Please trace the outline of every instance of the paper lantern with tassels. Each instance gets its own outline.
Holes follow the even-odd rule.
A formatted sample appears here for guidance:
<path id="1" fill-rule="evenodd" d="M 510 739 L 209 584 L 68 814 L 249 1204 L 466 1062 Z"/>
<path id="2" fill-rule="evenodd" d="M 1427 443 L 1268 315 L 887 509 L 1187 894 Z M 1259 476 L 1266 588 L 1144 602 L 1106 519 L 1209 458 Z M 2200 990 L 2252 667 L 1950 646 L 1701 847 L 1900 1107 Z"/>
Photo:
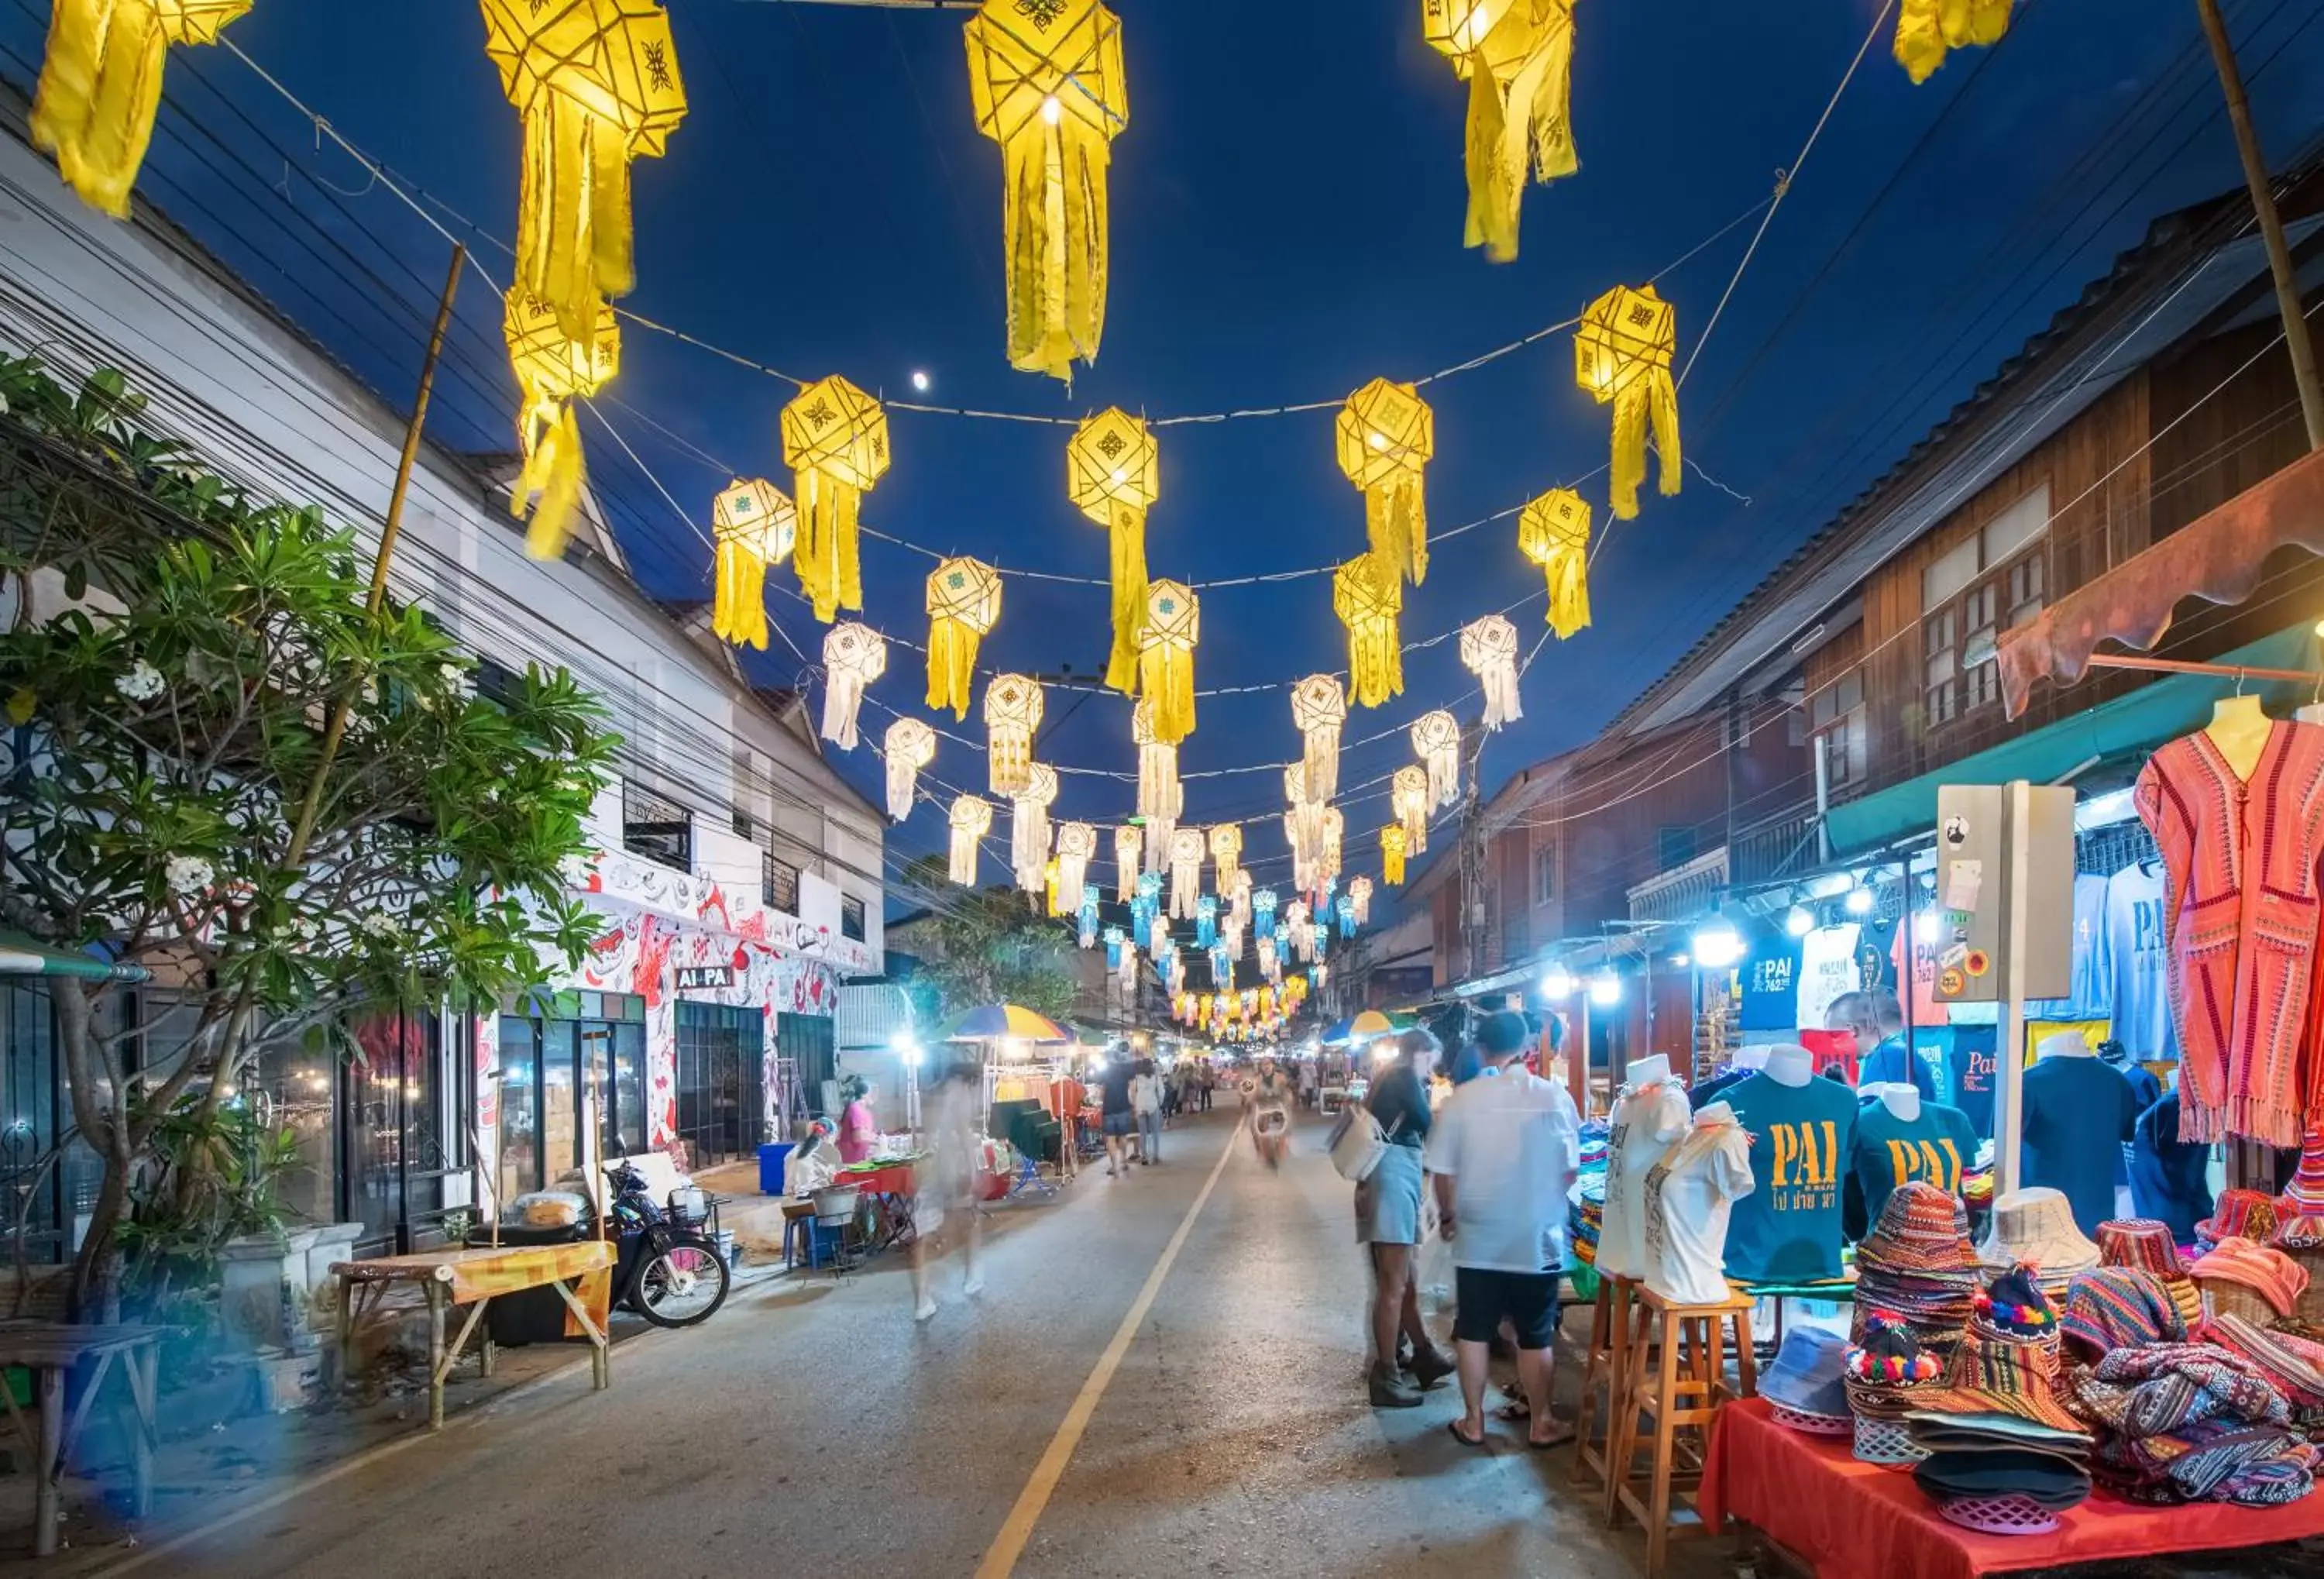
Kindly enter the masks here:
<path id="1" fill-rule="evenodd" d="M 1462 630 L 1459 645 L 1461 661 L 1480 679 L 1484 698 L 1482 723 L 1487 730 L 1498 730 L 1523 717 L 1518 688 L 1517 656 L 1518 638 L 1516 627 L 1504 615 L 1493 614 L 1481 617 Z"/>
<path id="2" fill-rule="evenodd" d="M 1508 263 L 1517 254 L 1521 203 L 1528 171 L 1544 184 L 1579 169 L 1569 111 L 1573 35 L 1573 0 L 1424 0 L 1424 28 L 1429 43 L 1449 57 L 1471 89 L 1465 137 L 1469 198 L 1465 245 L 1483 248 L 1491 262 Z"/>
<path id="3" fill-rule="evenodd" d="M 1675 346 L 1675 310 L 1648 285 L 1635 289 L 1617 286 L 1585 309 L 1576 337 L 1577 382 L 1601 403 L 1614 406 L 1609 494 L 1614 515 L 1626 521 L 1637 515 L 1637 487 L 1646 476 L 1646 441 L 1650 422 L 1659 459 L 1659 489 L 1666 496 L 1681 492 L 1682 457 L 1676 392 L 1671 373 Z"/>
<path id="4" fill-rule="evenodd" d="M 1186 827 L 1175 830 L 1170 842 L 1170 914 L 1175 920 L 1194 920 L 1196 915 L 1196 901 L 1200 896 L 1202 866 L 1205 852 L 1204 836 L 1199 828 Z"/>
<path id="5" fill-rule="evenodd" d="M 659 154 L 687 110 L 668 14 L 654 0 L 483 0 L 486 52 L 499 69 L 504 92 L 521 117 L 524 135 L 515 281 L 549 308 L 575 338 L 589 333 L 604 299 L 625 295 L 634 283 L 631 184 L 631 161 Z"/>
<path id="6" fill-rule="evenodd" d="M 1167 856 L 1169 842 L 1183 808 L 1183 788 L 1177 775 L 1178 747 L 1158 739 L 1153 720 L 1153 697 L 1140 697 L 1132 710 L 1132 738 L 1139 750 L 1139 770 L 1138 812 L 1147 824 L 1150 836 L 1146 851 L 1148 867 L 1158 867 Z"/>
<path id="7" fill-rule="evenodd" d="M 1279 897 L 1273 889 L 1258 889 L 1251 896 L 1255 937 L 1262 942 L 1271 940 L 1275 935 Z"/>
<path id="8" fill-rule="evenodd" d="M 1118 980 L 1120 990 L 1126 993 L 1134 993 L 1137 988 L 1139 948 L 1146 946 L 1133 939 L 1124 941 L 1120 953 L 1118 974 Z"/>
<path id="9" fill-rule="evenodd" d="M 1120 902 L 1130 903 L 1135 896 L 1137 882 L 1141 869 L 1144 829 L 1132 824 L 1117 826 L 1114 832 L 1115 858 L 1117 869 L 1117 896 Z"/>
<path id="10" fill-rule="evenodd" d="M 1219 900 L 1215 895 L 1204 894 L 1196 899 L 1194 912 L 1196 946 L 1204 949 L 1215 948 L 1218 942 Z"/>
<path id="11" fill-rule="evenodd" d="M 1383 881 L 1391 885 L 1402 885 L 1406 880 L 1406 863 L 1408 852 L 1408 839 L 1403 826 L 1392 824 L 1382 828 L 1379 837 L 1383 860 Z"/>
<path id="12" fill-rule="evenodd" d="M 1425 854 L 1429 814 L 1434 803 L 1428 769 L 1416 764 L 1397 769 L 1391 780 L 1391 808 L 1406 832 L 1409 854 Z"/>
<path id="13" fill-rule="evenodd" d="M 965 718 L 970 705 L 975 664 L 981 641 L 996 624 L 1001 604 L 1001 580 L 993 568 L 972 558 L 958 557 L 943 560 L 926 582 L 926 607 L 931 622 L 927 653 L 928 686 L 926 705 L 932 709 L 952 708 L 956 720 Z"/>
<path id="14" fill-rule="evenodd" d="M 2011 17 L 2012 0 L 1902 0 L 1892 51 L 1914 84 L 1923 83 L 1942 65 L 1950 50 L 1993 45 L 2004 35 Z"/>
<path id="15" fill-rule="evenodd" d="M 1077 919 L 1077 943 L 1084 950 L 1093 947 L 1098 935 L 1098 921 L 1102 892 L 1096 884 L 1085 882 L 1081 889 Z"/>
<path id="16" fill-rule="evenodd" d="M 1303 763 L 1309 798 L 1326 801 L 1336 795 L 1342 734 L 1347 712 L 1346 694 L 1338 677 L 1328 674 L 1313 674 L 1296 683 L 1292 690 L 1291 706 L 1295 725 L 1303 733 Z"/>
<path id="17" fill-rule="evenodd" d="M 1407 579 L 1416 586 L 1425 579 L 1427 565 L 1427 530 L 1424 482 L 1425 468 L 1434 453 L 1433 413 L 1412 384 L 1377 379 L 1349 397 L 1338 419 L 1336 430 L 1338 458 L 1344 475 L 1365 494 L 1369 552 L 1385 568 L 1391 581 Z"/>
<path id="18" fill-rule="evenodd" d="M 979 130 L 1000 144 L 1004 155 L 1004 240 L 1009 357 L 1016 368 L 1070 381 L 1073 361 L 1094 362 L 1102 336 L 1107 291 L 1108 183 L 1111 140 L 1127 125 L 1128 104 L 1120 20 L 1097 0 L 986 0 L 964 29 L 973 109 Z"/>
<path id="19" fill-rule="evenodd" d="M 1370 921 L 1370 908 L 1375 887 L 1369 877 L 1359 876 L 1350 882 L 1346 897 L 1352 902 L 1354 918 L 1358 925 L 1368 925 Z"/>
<path id="20" fill-rule="evenodd" d="M 820 734 L 844 750 L 853 750 L 858 742 L 858 717 L 866 687 L 884 673 L 888 655 L 887 643 L 881 636 L 858 622 L 836 623 L 826 634 L 823 649 L 825 685 Z"/>
<path id="21" fill-rule="evenodd" d="M 1057 869 L 1057 882 L 1060 892 L 1073 897 L 1077 904 L 1084 891 L 1089 862 L 1097 854 L 1098 840 L 1096 829 L 1088 823 L 1070 822 L 1057 826 L 1056 840 L 1056 863 Z"/>
<path id="22" fill-rule="evenodd" d="M 55 0 L 30 125 L 34 146 L 56 155 L 60 174 L 86 203 L 116 218 L 127 218 L 132 190 L 149 144 L 161 95 L 166 49 L 172 44 L 214 44 L 223 29 L 248 11 L 254 0 Z"/>
<path id="23" fill-rule="evenodd" d="M 1156 739 L 1174 746 L 1183 742 L 1196 728 L 1193 654 L 1200 634 L 1198 599 L 1183 583 L 1167 579 L 1151 582 L 1147 601 L 1147 617 L 1140 637 L 1139 683 L 1145 703 L 1149 704 Z"/>
<path id="24" fill-rule="evenodd" d="M 780 430 L 786 464 L 793 466 L 799 523 L 795 570 L 819 621 L 831 622 L 839 609 L 862 609 L 858 522 L 862 494 L 872 489 L 890 468 L 889 427 L 882 405 L 843 376 L 832 375 L 805 387 L 781 411 Z"/>
<path id="25" fill-rule="evenodd" d="M 1334 609 L 1349 633 L 1352 700 L 1359 706 L 1375 707 L 1403 690 L 1401 648 L 1397 622 L 1401 608 L 1401 585 L 1393 570 L 1383 567 L 1376 556 L 1367 554 L 1342 564 L 1335 573 L 1333 586 Z"/>
<path id="26" fill-rule="evenodd" d="M 764 479 L 735 480 L 714 501 L 713 514 L 715 566 L 712 630 L 724 641 L 764 651 L 768 644 L 769 624 L 765 608 L 765 577 L 769 568 L 788 558 L 796 540 L 796 512 L 789 498 Z"/>
<path id="27" fill-rule="evenodd" d="M 900 822 L 908 818 L 916 798 L 918 774 L 934 761 L 937 738 L 932 727 L 917 718 L 900 717 L 890 725 L 884 735 L 882 750 L 885 765 L 887 808 L 891 819 Z"/>
<path id="28" fill-rule="evenodd" d="M 1343 859 L 1345 818 L 1339 808 L 1328 807 L 1323 810 L 1321 821 L 1321 844 L 1316 861 L 1319 886 L 1327 888 L 1342 871 Z"/>
<path id="29" fill-rule="evenodd" d="M 1251 915 L 1251 897 L 1254 884 L 1249 867 L 1238 867 L 1231 881 L 1224 885 L 1231 913 L 1230 924 L 1239 929 L 1248 925 Z"/>
<path id="30" fill-rule="evenodd" d="M 1302 765 L 1295 763 L 1285 767 L 1283 781 L 1288 809 L 1286 821 L 1286 836 L 1294 853 L 1296 864 L 1310 863 L 1322 853 L 1323 801 L 1307 799 L 1305 773 Z M 1311 885 L 1301 882 L 1302 888 Z"/>
<path id="31" fill-rule="evenodd" d="M 1039 891 L 1044 883 L 1043 870 L 1050 853 L 1051 837 L 1047 809 L 1058 795 L 1058 780 L 1055 769 L 1046 764 L 1030 763 L 1024 786 L 1011 794 L 1011 863 L 1019 887 L 1028 891 Z"/>
<path id="32" fill-rule="evenodd" d="M 1158 497 L 1158 446 L 1147 424 L 1115 407 L 1083 421 L 1067 446 L 1069 494 L 1084 513 L 1109 529 L 1113 641 L 1104 683 L 1128 696 L 1139 686 L 1139 663 L 1146 622 L 1148 587 L 1145 540 L 1146 514 Z"/>
<path id="33" fill-rule="evenodd" d="M 1439 709 L 1425 715 L 1411 726 L 1410 738 L 1415 751 L 1425 771 L 1429 810 L 1452 804 L 1460 795 L 1461 725 L 1450 710 Z"/>
<path id="34" fill-rule="evenodd" d="M 1259 940 L 1255 949 L 1257 965 L 1261 976 L 1270 981 L 1280 981 L 1281 975 L 1280 951 L 1276 938 L 1271 935 Z"/>
<path id="35" fill-rule="evenodd" d="M 1285 905 L 1280 929 L 1288 936 L 1295 956 L 1303 964 L 1313 963 L 1314 932 L 1310 908 L 1305 900 L 1296 899 Z"/>
<path id="36" fill-rule="evenodd" d="M 1208 838 L 1209 852 L 1215 865 L 1215 886 L 1222 894 L 1231 892 L 1238 877 L 1241 875 L 1240 863 L 1243 846 L 1243 836 L 1240 826 L 1235 824 L 1221 824 L 1209 830 Z"/>
<path id="37" fill-rule="evenodd" d="M 963 793 L 955 799 L 949 812 L 950 846 L 949 875 L 954 883 L 973 887 L 977 885 L 980 842 L 991 830 L 994 812 L 991 804 L 972 794 Z"/>
<path id="38" fill-rule="evenodd" d="M 1281 820 L 1286 845 L 1291 851 L 1292 862 L 1292 882 L 1295 889 L 1305 889 L 1314 881 L 1310 850 L 1304 841 L 1304 831 L 1300 824 L 1298 809 L 1296 806 L 1284 813 Z"/>
<path id="39" fill-rule="evenodd" d="M 996 795 L 1015 796 L 1024 790 L 1031 779 L 1033 738 L 1043 719 L 1046 695 L 1038 682 L 1020 674 L 999 674 L 988 683 L 982 711 L 988 732 L 989 787 Z"/>
<path id="40" fill-rule="evenodd" d="M 531 512 L 526 549 L 534 559 L 560 558 L 581 496 L 586 471 L 572 401 L 595 393 L 617 374 L 620 353 L 619 329 L 611 308 L 601 303 L 592 334 L 579 338 L 568 336 L 557 316 L 539 300 L 512 289 L 504 300 L 504 336 L 520 392 L 519 433 L 522 467 L 511 493 L 511 513 L 520 519 Z"/>
<path id="41" fill-rule="evenodd" d="M 1572 490 L 1557 489 L 1543 494 L 1527 504 L 1521 514 L 1518 539 L 1520 552 L 1545 570 L 1548 596 L 1546 621 L 1563 641 L 1591 623 L 1587 582 L 1591 512 L 1588 503 Z"/>

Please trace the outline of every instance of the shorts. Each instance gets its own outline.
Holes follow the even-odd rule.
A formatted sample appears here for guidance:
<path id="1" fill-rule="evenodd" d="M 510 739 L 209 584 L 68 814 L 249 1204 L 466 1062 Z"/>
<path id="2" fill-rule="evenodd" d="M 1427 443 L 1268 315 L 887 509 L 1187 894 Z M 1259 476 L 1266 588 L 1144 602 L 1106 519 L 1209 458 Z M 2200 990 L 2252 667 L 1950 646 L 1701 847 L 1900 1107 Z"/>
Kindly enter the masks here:
<path id="1" fill-rule="evenodd" d="M 1111 1138 L 1126 1138 L 1133 1136 L 1136 1131 L 1135 1113 L 1127 1111 L 1117 1113 L 1110 1113 L 1103 1115 L 1102 1123 L 1103 1135 Z"/>
<path id="2" fill-rule="evenodd" d="M 1555 1272 L 1530 1273 L 1457 1267 L 1454 1337 L 1459 1342 L 1489 1343 L 1497 1335 L 1503 1318 L 1510 1321 L 1519 1350 L 1540 1351 L 1552 1347 L 1558 1319 L 1557 1292 L 1561 1276 Z"/>
<path id="3" fill-rule="evenodd" d="M 1410 1246 L 1419 1244 L 1423 1182 L 1422 1154 L 1418 1149 L 1392 1143 L 1387 1145 L 1372 1175 L 1355 1188 L 1355 1209 L 1359 1243 Z"/>

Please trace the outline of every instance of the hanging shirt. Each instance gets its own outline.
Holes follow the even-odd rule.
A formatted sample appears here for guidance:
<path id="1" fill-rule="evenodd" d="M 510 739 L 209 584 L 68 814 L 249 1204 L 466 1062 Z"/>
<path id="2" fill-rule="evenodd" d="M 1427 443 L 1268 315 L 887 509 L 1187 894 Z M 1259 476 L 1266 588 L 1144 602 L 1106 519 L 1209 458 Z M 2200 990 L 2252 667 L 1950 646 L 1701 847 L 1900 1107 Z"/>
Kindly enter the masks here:
<path id="1" fill-rule="evenodd" d="M 2163 864 L 2158 861 L 2128 865 L 2108 881 L 2105 920 L 2110 973 L 2113 1033 L 2135 1060 L 2176 1060 L 2180 1043 L 2169 1008 L 2164 973 L 2169 957 L 2164 922 L 2165 893 Z"/>
<path id="2" fill-rule="evenodd" d="M 1763 943 L 1741 965 L 1741 1000 L 1738 1014 L 1739 1028 L 1746 1032 L 1789 1030 L 1800 1025 L 1799 1002 L 1802 965 L 1802 940 L 1786 936 Z"/>
<path id="3" fill-rule="evenodd" d="M 1635 1278 L 1645 1276 L 1647 1260 L 1643 1192 L 1647 1173 L 1688 1131 L 1692 1114 L 1685 1091 L 1674 1077 L 1640 1087 L 1627 1087 L 1613 1105 L 1609 1117 L 1603 1215 L 1597 1265 L 1600 1274 Z"/>
<path id="4" fill-rule="evenodd" d="M 1965 1113 L 1974 1131 L 1982 1139 L 1992 1135 L 1997 1067 L 1997 1028 L 1992 1025 L 1962 1025 L 1957 1020 L 1942 1035 L 1943 1101 Z"/>
<path id="5" fill-rule="evenodd" d="M 1797 1007 L 1798 1028 L 1824 1030 L 1831 1000 L 1858 987 L 1858 977 L 1855 954 L 1859 928 L 1855 922 L 1813 929 L 1802 939 L 1802 960 Z"/>
<path id="6" fill-rule="evenodd" d="M 2178 1244 L 2192 1243 L 2197 1223 L 2212 1216 L 2216 1205 L 2208 1177 L 2212 1148 L 2204 1143 L 2185 1143 L 2179 1140 L 2180 1099 L 2176 1092 L 2167 1094 L 2142 1113 L 2135 1125 L 2129 1182 L 2135 1214 L 2165 1223 Z"/>
<path id="7" fill-rule="evenodd" d="M 1903 982 L 1906 974 L 1904 957 L 1908 937 L 1911 953 L 1909 1012 L 1913 1030 L 1946 1026 L 1950 1010 L 1934 997 L 1941 945 L 1938 939 L 1920 937 L 1917 918 L 1914 926 L 1897 925 L 1890 946 L 1891 981 Z"/>
<path id="8" fill-rule="evenodd" d="M 2071 926 L 2072 950 L 2070 995 L 2065 998 L 2037 1001 L 2026 1004 L 2027 1017 L 2061 1020 L 2107 1020 L 2113 1012 L 2113 984 L 2108 920 L 2108 878 L 2092 874 L 2077 874 L 2073 886 Z"/>
<path id="9" fill-rule="evenodd" d="M 1733 1202 L 1750 1196 L 1756 1187 L 1749 1135 L 1724 1104 L 1714 1104 L 1697 1116 L 1694 1126 L 1646 1172 L 1643 1183 L 1642 1239 L 1645 1284 L 1660 1297 L 1683 1304 L 1715 1304 L 1729 1296 L 1723 1270 Z"/>
<path id="10" fill-rule="evenodd" d="M 2093 1237 L 2099 1224 L 2116 1217 L 2115 1177 L 2122 1142 L 2130 1139 L 2140 1112 L 2131 1083 L 2118 1071 L 2093 1055 L 2061 1054 L 2043 1057 L 2023 1076 L 2022 1184 L 2030 1187 L 2054 1187 L 2066 1196 L 2080 1230 Z"/>
<path id="11" fill-rule="evenodd" d="M 1974 1161 L 1978 1141 L 1967 1116 L 1955 1108 L 1923 1100 L 1917 1117 L 1908 1122 L 1898 1117 L 1885 1102 L 1877 1100 L 1865 1105 L 1858 1117 L 1850 1170 L 1861 1187 L 1867 1223 L 1877 1223 L 1888 1198 L 1897 1187 L 1908 1181 L 1923 1181 L 1958 1196 L 1962 1171 Z"/>
<path id="12" fill-rule="evenodd" d="M 1726 1259 L 1732 1276 L 1746 1282 L 1806 1281 L 1840 1276 L 1842 1221 L 1840 1182 L 1853 1145 L 1859 1105 L 1853 1088 L 1835 1081 L 1813 1078 L 1795 1088 L 1762 1073 L 1729 1090 L 1727 1100 L 1751 1137 L 1749 1159 L 1756 1189 L 1737 1205 L 1729 1228 Z"/>

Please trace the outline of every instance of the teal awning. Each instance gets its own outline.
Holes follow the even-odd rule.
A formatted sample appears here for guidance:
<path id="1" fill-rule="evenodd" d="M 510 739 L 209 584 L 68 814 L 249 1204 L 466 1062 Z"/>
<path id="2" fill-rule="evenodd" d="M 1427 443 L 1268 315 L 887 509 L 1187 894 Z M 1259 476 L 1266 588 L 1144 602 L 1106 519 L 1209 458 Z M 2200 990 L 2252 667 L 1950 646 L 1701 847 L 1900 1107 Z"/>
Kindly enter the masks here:
<path id="1" fill-rule="evenodd" d="M 2215 701 L 2236 688 L 2232 676 L 2161 675 L 2128 693 L 1920 777 L 1831 808 L 1826 824 L 1836 855 L 1880 847 L 1915 833 L 1933 834 L 1940 784 L 1998 784 L 2022 779 L 2039 784 L 2052 781 L 2093 758 L 2146 751 L 2200 728 L 2209 720 Z M 2210 660 L 2226 666 L 2309 669 L 2317 667 L 2316 639 L 2311 627 L 2304 625 L 2273 635 Z M 2286 682 L 2253 682 L 2246 688 L 2262 697 L 2279 717 L 2311 698 L 2304 688 Z"/>
<path id="2" fill-rule="evenodd" d="M 143 982 L 150 974 L 143 967 L 115 964 L 88 954 L 52 949 L 21 933 L 0 930 L 0 976 L 51 976 L 92 981 Z"/>

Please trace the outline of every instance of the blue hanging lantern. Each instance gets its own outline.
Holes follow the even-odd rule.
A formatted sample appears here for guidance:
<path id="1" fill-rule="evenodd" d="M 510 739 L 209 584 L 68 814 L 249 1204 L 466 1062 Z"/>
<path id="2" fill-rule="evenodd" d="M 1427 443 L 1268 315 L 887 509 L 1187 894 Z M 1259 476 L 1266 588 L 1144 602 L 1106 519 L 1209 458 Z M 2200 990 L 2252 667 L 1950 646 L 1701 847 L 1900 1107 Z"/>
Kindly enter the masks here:
<path id="1" fill-rule="evenodd" d="M 1098 938 L 1098 916 L 1101 891 L 1096 884 L 1084 884 L 1081 892 L 1078 912 L 1079 946 L 1085 950 L 1093 947 Z"/>
<path id="2" fill-rule="evenodd" d="M 1353 939 L 1357 931 L 1356 908 L 1352 896 L 1342 894 L 1333 903 L 1333 912 L 1338 919 L 1340 933 L 1342 939 Z"/>
<path id="3" fill-rule="evenodd" d="M 1255 937 L 1263 941 L 1271 941 L 1275 938 L 1277 900 L 1277 892 L 1269 888 L 1253 891 L 1251 898 Z"/>
<path id="4" fill-rule="evenodd" d="M 1318 959 L 1323 958 L 1326 953 L 1330 929 L 1327 924 L 1320 921 L 1314 924 L 1313 929 L 1314 956 Z"/>
<path id="5" fill-rule="evenodd" d="M 1119 971 L 1121 964 L 1121 953 L 1125 940 L 1125 934 L 1120 927 L 1106 928 L 1103 934 L 1109 970 Z"/>
<path id="6" fill-rule="evenodd" d="M 1197 946 L 1205 949 L 1213 947 L 1217 942 L 1218 900 L 1215 896 L 1206 895 L 1199 899 L 1196 905 L 1196 937 Z"/>

